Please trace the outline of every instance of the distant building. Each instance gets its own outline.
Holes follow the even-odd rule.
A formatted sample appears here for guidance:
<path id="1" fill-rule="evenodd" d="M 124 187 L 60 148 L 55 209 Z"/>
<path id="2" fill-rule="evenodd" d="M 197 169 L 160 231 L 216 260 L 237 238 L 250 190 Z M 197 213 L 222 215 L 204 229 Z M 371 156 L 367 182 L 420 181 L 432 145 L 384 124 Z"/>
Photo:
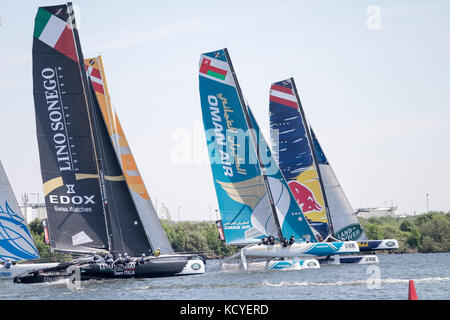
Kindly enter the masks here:
<path id="1" fill-rule="evenodd" d="M 19 206 L 22 212 L 26 222 L 28 224 L 37 218 L 42 219 L 40 220 L 47 218 L 46 207 L 44 203 L 40 204 L 37 204 L 28 203 L 24 204 L 19 204 Z"/>
<path id="2" fill-rule="evenodd" d="M 391 206 L 393 207 L 389 207 L 369 208 L 360 208 L 356 210 L 355 214 L 359 217 L 365 218 L 378 217 L 389 216 L 393 217 L 397 217 L 397 207 Z"/>

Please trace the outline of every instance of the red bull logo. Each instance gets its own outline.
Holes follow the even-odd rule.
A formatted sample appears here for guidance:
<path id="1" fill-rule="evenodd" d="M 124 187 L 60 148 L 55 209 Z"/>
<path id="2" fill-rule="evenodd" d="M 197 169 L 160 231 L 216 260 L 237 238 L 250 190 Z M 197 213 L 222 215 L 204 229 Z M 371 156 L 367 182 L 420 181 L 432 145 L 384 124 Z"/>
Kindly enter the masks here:
<path id="1" fill-rule="evenodd" d="M 320 205 L 316 200 L 313 193 L 309 188 L 302 184 L 297 181 L 290 181 L 288 184 L 291 191 L 294 197 L 302 210 L 303 214 L 304 213 L 315 211 L 319 212 L 322 211 L 322 207 Z"/>

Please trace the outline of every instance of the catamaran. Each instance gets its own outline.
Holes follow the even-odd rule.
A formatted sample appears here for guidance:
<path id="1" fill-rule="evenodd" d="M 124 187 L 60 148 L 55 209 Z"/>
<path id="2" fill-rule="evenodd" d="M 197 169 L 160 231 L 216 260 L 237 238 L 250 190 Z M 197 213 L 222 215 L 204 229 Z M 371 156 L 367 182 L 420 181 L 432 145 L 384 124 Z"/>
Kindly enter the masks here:
<path id="1" fill-rule="evenodd" d="M 360 251 L 384 250 L 398 248 L 398 243 L 396 239 L 374 240 L 368 240 L 366 235 L 354 213 L 348 200 L 345 195 L 314 134 L 307 122 L 294 80 L 291 78 L 271 84 L 270 93 L 270 119 L 272 148 L 279 166 L 296 200 L 310 223 L 320 234 L 324 238 L 332 237 L 341 240 L 351 240 L 358 241 Z M 326 263 L 376 263 L 379 259 L 374 255 L 353 256 L 332 256 L 322 261 Z"/>
<path id="2" fill-rule="evenodd" d="M 109 264 L 105 261 L 86 263 L 86 259 L 80 258 L 72 263 L 80 269 L 81 280 L 104 278 L 159 277 L 198 274 L 205 273 L 204 258 L 194 254 L 176 254 L 171 246 L 146 189 L 116 113 L 111 106 L 102 64 L 100 57 L 84 60 L 71 4 L 40 7 L 36 15 L 33 46 L 33 72 L 35 108 L 41 169 L 48 220 L 50 244 L 54 251 L 90 256 L 109 253 L 115 257 L 130 255 L 132 261 L 125 264 Z M 41 282 L 71 276 L 67 269 L 60 270 L 50 269 L 47 275 L 45 270 L 16 278 L 20 283 Z M 137 258 L 146 256 L 145 263 L 136 263 Z M 160 255 L 152 255 L 156 251 Z"/>
<path id="3" fill-rule="evenodd" d="M 15 263 L 30 260 L 35 260 L 40 259 L 39 253 L 18 204 L 1 161 L 0 162 L 0 259 L 3 263 L 0 267 L 0 280 L 7 279 L 12 279 L 17 276 L 24 273 L 45 268 L 55 267 L 59 263 Z"/>
<path id="4" fill-rule="evenodd" d="M 214 183 L 220 211 L 225 239 L 228 245 L 244 246 L 240 251 L 240 263 L 244 269 L 248 268 L 247 256 L 268 261 L 265 266 L 273 265 L 275 268 L 309 266 L 298 262 L 305 258 L 314 259 L 319 256 L 327 256 L 339 253 L 351 253 L 360 252 L 355 241 L 318 242 L 317 233 L 309 224 L 288 186 L 271 153 L 269 148 L 249 107 L 245 102 L 228 52 L 226 48 L 200 55 L 199 84 L 202 112 Z M 263 239 L 273 237 L 274 242 L 268 245 Z"/>

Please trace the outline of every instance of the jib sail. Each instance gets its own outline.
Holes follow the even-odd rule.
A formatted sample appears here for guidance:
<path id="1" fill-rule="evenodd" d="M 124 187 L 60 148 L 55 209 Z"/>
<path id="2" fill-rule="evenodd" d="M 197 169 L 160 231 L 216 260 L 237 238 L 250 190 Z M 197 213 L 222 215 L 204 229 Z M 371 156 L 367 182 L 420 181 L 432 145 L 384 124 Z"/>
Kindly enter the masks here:
<path id="1" fill-rule="evenodd" d="M 145 185 L 141 176 L 120 122 L 118 116 L 111 103 L 102 61 L 101 56 L 94 58 L 85 59 L 86 68 L 100 108 L 102 117 L 113 145 L 127 185 L 140 219 L 145 230 L 149 241 L 153 249 L 159 248 L 161 253 L 173 253 L 173 249 L 162 226 Z"/>
<path id="2" fill-rule="evenodd" d="M 329 210 L 334 229 L 334 235 L 337 239 L 346 240 L 366 240 L 368 239 L 362 227 L 353 211 L 353 209 L 335 175 L 333 170 L 326 157 L 312 129 L 311 130 L 311 134 L 323 183 L 325 192 L 326 193 Z"/>

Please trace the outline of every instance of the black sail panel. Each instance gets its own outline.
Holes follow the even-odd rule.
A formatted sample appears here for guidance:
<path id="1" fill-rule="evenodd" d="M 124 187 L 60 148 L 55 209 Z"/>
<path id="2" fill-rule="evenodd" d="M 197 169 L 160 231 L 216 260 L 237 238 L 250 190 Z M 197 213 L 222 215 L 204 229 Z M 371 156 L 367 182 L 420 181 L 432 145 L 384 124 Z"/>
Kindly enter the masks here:
<path id="1" fill-rule="evenodd" d="M 33 84 L 37 135 L 41 168 L 48 219 L 51 244 L 56 249 L 71 251 L 89 251 L 108 248 L 108 241 L 97 167 L 87 109 L 86 98 L 83 88 L 79 62 L 72 29 L 68 23 L 68 5 L 39 8 L 36 16 L 33 43 Z"/>
<path id="2" fill-rule="evenodd" d="M 90 84 L 90 92 L 92 100 L 92 119 L 97 154 L 98 158 L 101 175 L 101 181 L 104 187 L 105 210 L 108 217 L 108 230 L 110 231 L 112 243 L 112 250 L 115 255 L 121 253 L 127 253 L 132 256 L 139 256 L 144 253 L 149 254 L 152 250 L 131 195 L 129 191 L 128 187 L 106 126 L 92 86 Z"/>

